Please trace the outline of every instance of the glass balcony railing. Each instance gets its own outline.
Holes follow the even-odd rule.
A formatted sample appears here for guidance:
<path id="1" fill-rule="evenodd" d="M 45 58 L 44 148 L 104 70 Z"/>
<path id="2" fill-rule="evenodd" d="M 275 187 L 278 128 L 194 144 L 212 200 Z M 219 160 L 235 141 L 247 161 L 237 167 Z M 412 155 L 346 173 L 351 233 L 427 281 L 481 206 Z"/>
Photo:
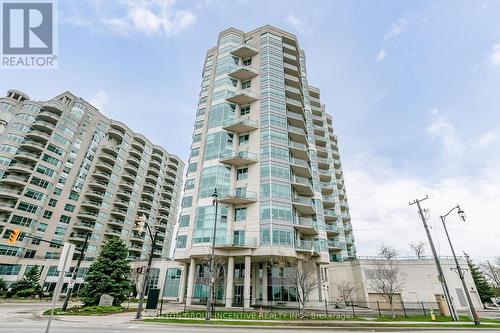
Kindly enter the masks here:
<path id="1" fill-rule="evenodd" d="M 251 247 L 249 248 L 256 247 L 257 242 L 255 237 L 237 236 L 220 236 L 215 238 L 215 243 L 216 247 Z"/>

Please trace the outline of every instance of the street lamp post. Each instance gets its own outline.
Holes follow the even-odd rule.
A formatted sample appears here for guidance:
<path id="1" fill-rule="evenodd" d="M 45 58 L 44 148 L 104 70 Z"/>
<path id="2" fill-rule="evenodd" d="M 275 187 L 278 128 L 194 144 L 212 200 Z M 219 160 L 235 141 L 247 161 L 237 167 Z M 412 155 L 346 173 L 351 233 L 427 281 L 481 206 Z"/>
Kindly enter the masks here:
<path id="1" fill-rule="evenodd" d="M 136 220 L 136 231 L 142 231 L 144 226 L 146 227 L 150 236 L 151 240 L 151 250 L 149 255 L 148 262 L 145 274 L 143 285 L 141 290 L 139 302 L 136 314 L 136 319 L 140 319 L 142 314 L 143 305 L 144 301 L 146 288 L 149 281 L 149 277 L 153 258 L 156 245 L 158 230 L 155 226 L 154 230 L 155 232 L 153 236 L 150 225 L 146 221 L 144 214 Z"/>
<path id="2" fill-rule="evenodd" d="M 410 203 L 410 205 L 417 204 L 419 214 L 423 223 L 432 253 L 434 258 L 438 273 L 438 279 L 440 282 L 443 289 L 445 299 L 448 305 L 452 319 L 453 320 L 458 322 L 459 318 L 455 309 L 444 274 L 442 268 L 434 243 L 431 236 L 427 222 L 420 204 L 421 201 L 428 199 L 428 195 L 423 199 L 417 199 Z"/>
<path id="3" fill-rule="evenodd" d="M 213 204 L 215 207 L 215 212 L 213 229 L 212 242 L 211 254 L 210 261 L 210 270 L 208 288 L 206 311 L 205 321 L 210 321 L 211 307 L 212 302 L 213 304 L 213 291 L 215 287 L 214 268 L 214 257 L 215 245 L 216 231 L 218 204 L 218 195 L 216 187 L 212 196 L 213 200 Z"/>
<path id="4" fill-rule="evenodd" d="M 457 258 L 448 232 L 446 227 L 445 220 L 450 213 L 456 209 L 459 216 L 461 220 L 465 222 L 465 214 L 458 204 L 454 207 L 448 212 L 448 213 L 440 217 L 448 241 L 453 255 L 456 266 L 456 269 L 462 284 L 467 300 L 469 304 L 470 315 L 472 320 L 474 321 L 475 325 L 479 325 L 480 323 L 479 319 L 476 312 L 466 284 L 464 275 Z"/>

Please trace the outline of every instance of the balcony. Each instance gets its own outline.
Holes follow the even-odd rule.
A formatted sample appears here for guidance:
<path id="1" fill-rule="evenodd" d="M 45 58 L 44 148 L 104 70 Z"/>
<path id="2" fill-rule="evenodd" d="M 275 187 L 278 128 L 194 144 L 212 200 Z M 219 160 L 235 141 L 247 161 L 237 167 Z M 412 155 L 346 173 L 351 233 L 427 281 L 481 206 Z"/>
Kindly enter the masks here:
<path id="1" fill-rule="evenodd" d="M 310 104 L 318 107 L 321 107 L 321 103 L 319 99 L 320 98 L 316 98 L 311 96 L 309 99 L 310 100 Z"/>
<path id="2" fill-rule="evenodd" d="M 328 240 L 328 246 L 329 250 L 333 250 L 340 251 L 341 249 L 341 245 L 339 241 L 333 240 Z"/>
<path id="3" fill-rule="evenodd" d="M 129 204 L 130 206 L 130 201 L 126 200 L 121 200 L 115 199 L 115 201 L 113 202 L 115 206 L 124 208 L 128 208 Z"/>
<path id="4" fill-rule="evenodd" d="M 237 57 L 244 59 L 252 57 L 258 54 L 258 50 L 255 48 L 247 44 L 240 44 L 231 50 L 231 54 Z"/>
<path id="5" fill-rule="evenodd" d="M 323 195 L 323 207 L 326 208 L 333 208 L 335 204 L 335 197 L 332 195 Z"/>
<path id="6" fill-rule="evenodd" d="M 225 130 L 234 132 L 239 133 L 245 133 L 258 129 L 258 121 L 245 118 L 235 118 L 233 119 L 229 119 L 224 121 L 223 127 Z"/>
<path id="7" fill-rule="evenodd" d="M 91 232 L 94 230 L 95 226 L 95 224 L 94 223 L 84 222 L 78 222 L 72 227 L 75 229 L 77 229 Z"/>
<path id="8" fill-rule="evenodd" d="M 109 154 L 115 157 L 118 155 L 119 147 L 119 146 L 106 145 L 102 147 L 102 151 L 105 153 Z"/>
<path id="9" fill-rule="evenodd" d="M 32 165 L 28 165 L 23 163 L 21 163 L 16 162 L 8 166 L 7 170 L 9 171 L 21 173 L 32 173 L 34 168 Z"/>
<path id="10" fill-rule="evenodd" d="M 306 128 L 305 121 L 303 114 L 300 112 L 298 112 L 287 110 L 287 114 L 288 120 L 291 125 L 305 129 Z"/>
<path id="11" fill-rule="evenodd" d="M 348 237 L 345 237 L 345 240 L 346 244 L 351 245 L 354 243 L 354 239 L 350 236 L 346 236 Z"/>
<path id="12" fill-rule="evenodd" d="M 249 104 L 258 100 L 258 95 L 246 89 L 240 89 L 236 91 L 234 95 L 226 98 L 227 101 L 233 103 L 241 105 L 244 105 Z"/>
<path id="13" fill-rule="evenodd" d="M 325 224 L 325 229 L 326 233 L 332 235 L 336 235 L 340 234 L 340 232 L 338 226 L 333 224 Z"/>
<path id="14" fill-rule="evenodd" d="M 311 171 L 308 163 L 306 160 L 294 158 L 292 156 L 289 161 L 290 161 L 290 165 L 295 175 L 302 177 L 310 178 L 312 175 L 311 176 Z"/>
<path id="15" fill-rule="evenodd" d="M 18 151 L 16 155 L 14 157 L 15 160 L 31 163 L 36 163 L 39 159 L 39 154 L 30 153 L 25 151 Z"/>
<path id="16" fill-rule="evenodd" d="M 285 62 L 295 65 L 298 65 L 298 61 L 297 56 L 288 54 L 289 53 L 283 53 L 283 57 Z"/>
<path id="17" fill-rule="evenodd" d="M 290 86 L 292 86 L 296 88 L 300 88 L 301 86 L 301 85 L 300 81 L 298 77 L 287 74 L 285 74 L 285 83 Z"/>
<path id="18" fill-rule="evenodd" d="M 283 42 L 283 51 L 286 53 L 297 56 L 298 54 L 297 48 L 294 46 L 287 43 Z"/>
<path id="19" fill-rule="evenodd" d="M 298 252 L 303 252 L 310 253 L 313 255 L 318 255 L 318 253 L 315 247 L 314 242 L 315 241 L 303 240 L 296 240 L 295 243 L 295 250 Z"/>
<path id="20" fill-rule="evenodd" d="M 300 89 L 286 85 L 285 88 L 285 92 L 287 97 L 294 98 L 292 99 L 302 100 L 302 94 Z"/>
<path id="21" fill-rule="evenodd" d="M 101 208 L 101 202 L 88 200 L 83 200 L 81 204 L 82 207 L 92 208 L 98 210 Z"/>
<path id="22" fill-rule="evenodd" d="M 312 235 L 314 235 L 318 233 L 315 228 L 314 224 L 314 220 L 311 218 L 296 217 L 294 220 L 294 228 L 296 229 L 303 234 Z"/>
<path id="23" fill-rule="evenodd" d="M 94 172 L 93 175 L 95 178 L 100 179 L 105 181 L 109 181 L 111 174 L 109 173 L 98 172 Z"/>
<path id="24" fill-rule="evenodd" d="M 15 204 L 16 203 L 6 202 L 0 202 L 0 212 L 10 212 L 14 210 Z"/>
<path id="25" fill-rule="evenodd" d="M 318 157 L 317 159 L 319 167 L 325 169 L 329 169 L 332 164 L 333 164 L 333 160 L 330 158 L 326 158 Z"/>
<path id="26" fill-rule="evenodd" d="M 323 195 L 329 195 L 333 193 L 334 191 L 333 185 L 334 186 L 331 182 L 322 182 L 324 181 L 320 182 L 321 191 Z"/>
<path id="27" fill-rule="evenodd" d="M 309 160 L 308 150 L 306 144 L 301 142 L 298 142 L 290 140 L 289 143 L 289 148 L 292 153 L 294 156 L 304 160 Z"/>
<path id="28" fill-rule="evenodd" d="M 89 187 L 90 187 L 101 190 L 105 191 L 107 188 L 108 184 L 109 183 L 100 181 L 94 180 L 93 180 L 89 183 Z"/>
<path id="29" fill-rule="evenodd" d="M 312 185 L 310 180 L 307 178 L 296 176 L 292 176 L 291 179 L 291 184 L 292 186 L 298 194 L 308 196 L 312 196 L 314 193 L 312 189 Z"/>
<path id="30" fill-rule="evenodd" d="M 245 81 L 257 76 L 258 74 L 258 70 L 250 66 L 239 66 L 234 69 L 228 73 L 229 76 L 234 78 L 238 80 Z"/>
<path id="31" fill-rule="evenodd" d="M 76 233 L 72 232 L 70 235 L 68 240 L 73 243 L 83 243 L 85 242 L 87 233 Z"/>
<path id="32" fill-rule="evenodd" d="M 96 164 L 96 168 L 97 168 L 108 173 L 111 173 L 113 169 L 114 166 L 111 164 L 105 162 L 101 162 L 101 161 Z"/>
<path id="33" fill-rule="evenodd" d="M 303 106 L 301 101 L 291 98 L 286 98 L 286 105 L 287 109 L 288 109 L 295 112 L 303 112 Z"/>
<path id="34" fill-rule="evenodd" d="M 124 135 L 125 134 L 120 131 L 114 128 L 110 128 L 107 134 L 111 137 L 119 140 L 123 140 Z"/>
<path id="35" fill-rule="evenodd" d="M 224 249 L 247 248 L 256 248 L 256 238 L 254 237 L 245 237 L 223 236 L 221 237 L 216 237 L 215 242 L 215 247 L 217 248 Z"/>
<path id="36" fill-rule="evenodd" d="M 82 211 L 77 214 L 77 217 L 82 220 L 89 220 L 94 221 L 97 219 L 98 213 L 94 212 L 86 211 Z"/>
<path id="37" fill-rule="evenodd" d="M 109 219 L 108 224 L 116 226 L 121 227 L 124 225 L 124 220 Z"/>
<path id="38" fill-rule="evenodd" d="M 65 105 L 61 102 L 57 100 L 51 100 L 46 102 L 43 105 L 43 109 L 44 109 L 50 112 L 54 113 L 60 116 L 65 109 Z"/>
<path id="39" fill-rule="evenodd" d="M 318 172 L 319 172 L 320 180 L 323 181 L 327 181 L 331 180 L 332 176 L 330 171 L 329 170 L 325 170 L 319 169 Z"/>
<path id="40" fill-rule="evenodd" d="M 234 204 L 232 205 L 246 204 L 253 203 L 257 201 L 257 195 L 255 192 L 247 191 L 243 189 L 234 189 L 223 195 L 217 200 L 221 203 Z"/>
<path id="41" fill-rule="evenodd" d="M 113 229 L 108 229 L 110 230 L 105 230 L 105 235 L 111 237 L 121 237 L 122 233 L 121 235 L 121 230 Z"/>
<path id="42" fill-rule="evenodd" d="M 127 209 L 123 209 L 115 208 L 111 210 L 111 214 L 125 218 L 127 213 Z"/>
<path id="43" fill-rule="evenodd" d="M 307 141 L 305 130 L 303 128 L 297 127 L 290 125 L 288 125 L 288 129 L 289 135 L 291 139 L 297 142 L 304 143 L 304 144 L 308 142 Z"/>
<path id="44" fill-rule="evenodd" d="M 233 165 L 238 166 L 243 166 L 253 164 L 257 162 L 258 158 L 256 154 L 250 153 L 247 151 L 235 151 L 237 152 L 233 152 L 226 154 L 224 154 L 219 157 L 221 162 L 221 163 Z"/>
<path id="45" fill-rule="evenodd" d="M 54 125 L 52 123 L 41 120 L 37 120 L 30 126 L 34 129 L 47 133 L 51 134 L 54 129 Z"/>
<path id="46" fill-rule="evenodd" d="M 25 150 L 40 152 L 45 148 L 45 144 L 29 140 L 25 140 L 20 144 L 20 148 L 24 149 Z"/>
<path id="47" fill-rule="evenodd" d="M 320 157 L 322 157 L 327 158 L 328 156 L 328 150 L 326 148 L 320 147 L 316 147 L 317 156 Z"/>
<path id="48" fill-rule="evenodd" d="M 113 155 L 103 151 L 99 156 L 99 159 L 104 162 L 106 163 L 113 164 L 116 162 L 116 157 Z"/>
<path id="49" fill-rule="evenodd" d="M 84 193 L 87 197 L 92 198 L 103 199 L 105 194 L 105 192 L 95 191 L 88 191 Z"/>
<path id="50" fill-rule="evenodd" d="M 140 252 L 138 253 L 142 252 L 142 246 L 134 245 L 130 245 L 128 248 L 129 251 L 134 252 Z"/>
<path id="51" fill-rule="evenodd" d="M 4 178 L 0 179 L 1 180 L 3 184 L 7 184 L 23 186 L 27 182 L 29 177 L 22 176 L 8 175 Z"/>
<path id="52" fill-rule="evenodd" d="M 51 136 L 46 133 L 36 130 L 32 130 L 26 134 L 26 137 L 31 138 L 36 140 L 40 140 L 45 141 L 49 140 L 50 137 Z"/>
<path id="53" fill-rule="evenodd" d="M 38 118 L 51 123 L 54 124 L 56 124 L 59 120 L 59 116 L 58 116 L 53 113 L 46 111 L 42 110 L 38 115 Z"/>
<path id="54" fill-rule="evenodd" d="M 22 191 L 2 187 L 1 189 L 0 187 L 0 197 L 2 198 L 13 199 L 17 199 L 21 195 Z"/>
<path id="55" fill-rule="evenodd" d="M 336 210 L 329 209 L 325 209 L 324 211 L 324 215 L 325 221 L 333 221 L 337 220 L 337 215 L 335 211 Z"/>
<path id="56" fill-rule="evenodd" d="M 312 215 L 316 213 L 315 208 L 314 201 L 310 198 L 303 197 L 299 196 L 295 196 L 297 197 L 292 198 L 292 201 L 293 205 L 298 212 L 302 215 Z"/>
<path id="57" fill-rule="evenodd" d="M 288 74 L 294 76 L 300 76 L 300 73 L 298 67 L 294 65 L 286 63 L 284 63 L 284 66 L 285 74 Z"/>

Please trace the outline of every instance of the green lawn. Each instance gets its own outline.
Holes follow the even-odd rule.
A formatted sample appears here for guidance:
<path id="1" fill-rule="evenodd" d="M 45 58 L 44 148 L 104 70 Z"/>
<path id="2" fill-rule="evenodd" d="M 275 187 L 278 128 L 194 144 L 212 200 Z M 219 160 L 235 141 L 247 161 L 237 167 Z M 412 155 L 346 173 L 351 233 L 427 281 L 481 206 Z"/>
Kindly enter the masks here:
<path id="1" fill-rule="evenodd" d="M 91 306 L 89 307 L 74 307 L 68 308 L 66 312 L 61 311 L 61 308 L 56 308 L 54 311 L 54 315 L 62 315 L 79 316 L 102 315 L 106 315 L 124 312 L 131 311 L 135 310 L 129 310 L 125 308 L 117 306 Z M 41 314 L 45 315 L 50 315 L 52 309 L 48 309 Z"/>

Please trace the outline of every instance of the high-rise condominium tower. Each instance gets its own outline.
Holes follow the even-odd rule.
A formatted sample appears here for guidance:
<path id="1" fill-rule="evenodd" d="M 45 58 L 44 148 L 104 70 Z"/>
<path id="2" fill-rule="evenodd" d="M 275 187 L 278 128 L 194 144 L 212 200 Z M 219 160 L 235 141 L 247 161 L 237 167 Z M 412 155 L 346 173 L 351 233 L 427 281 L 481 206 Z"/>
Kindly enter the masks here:
<path id="1" fill-rule="evenodd" d="M 67 92 L 45 102 L 32 101 L 22 92 L 10 90 L 5 98 L 0 98 L 0 236 L 0 276 L 10 282 L 23 275 L 27 267 L 35 265 L 43 266 L 42 279 L 49 284 L 55 279 L 57 260 L 61 250 L 56 244 L 68 241 L 81 246 L 89 233 L 86 256 L 81 273 L 85 272 L 89 260 L 96 257 L 103 242 L 114 237 L 122 238 L 129 247 L 129 257 L 133 260 L 144 259 L 151 248 L 149 237 L 133 232 L 134 220 L 140 215 L 146 216 L 150 224 L 157 226 L 160 239 L 155 255 L 168 258 L 172 231 L 175 223 L 184 166 L 182 161 L 159 146 L 153 144 L 141 134 L 135 133 L 122 123 L 107 118 L 86 101 Z M 18 241 L 10 246 L 6 241 L 14 227 L 23 231 Z M 41 240 L 54 242 L 50 244 Z"/>
<path id="2" fill-rule="evenodd" d="M 352 231 L 336 137 L 333 133 L 332 119 L 320 101 L 320 90 L 308 84 L 304 53 L 294 35 L 270 26 L 265 26 L 247 33 L 231 28 L 220 33 L 217 46 L 207 52 L 202 75 L 202 81 L 176 243 L 175 258 L 189 266 L 187 280 L 187 304 L 204 301 L 207 296 L 207 259 L 211 250 L 215 211 L 212 195 L 217 190 L 218 209 L 216 223 L 215 254 L 224 267 L 219 274 L 225 275 L 216 279 L 216 298 L 227 306 L 256 304 L 270 302 L 295 302 L 296 292 L 286 281 L 286 271 L 269 265 L 273 258 L 279 257 L 293 260 L 309 260 L 317 263 L 317 274 L 320 279 L 326 280 L 326 264 L 355 257 Z M 323 298 L 321 287 L 312 298 L 319 300 Z"/>

